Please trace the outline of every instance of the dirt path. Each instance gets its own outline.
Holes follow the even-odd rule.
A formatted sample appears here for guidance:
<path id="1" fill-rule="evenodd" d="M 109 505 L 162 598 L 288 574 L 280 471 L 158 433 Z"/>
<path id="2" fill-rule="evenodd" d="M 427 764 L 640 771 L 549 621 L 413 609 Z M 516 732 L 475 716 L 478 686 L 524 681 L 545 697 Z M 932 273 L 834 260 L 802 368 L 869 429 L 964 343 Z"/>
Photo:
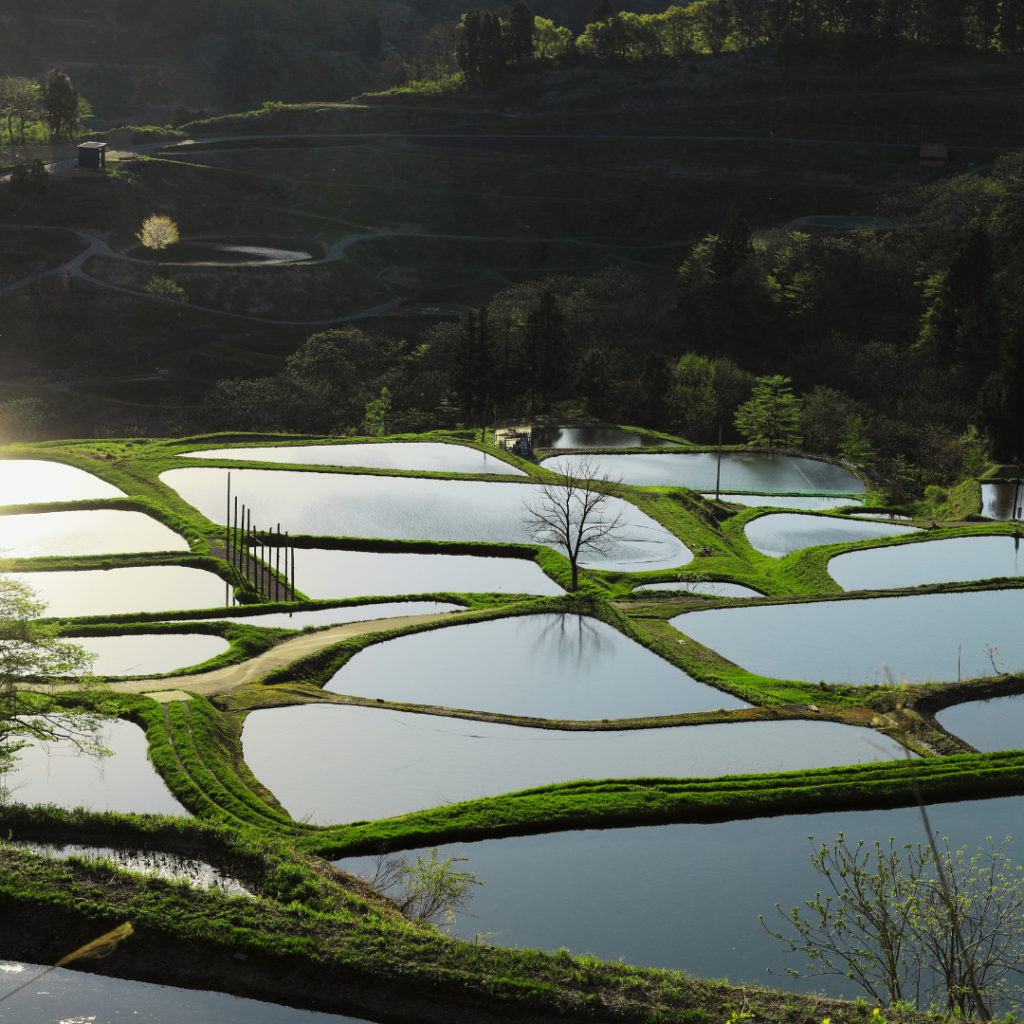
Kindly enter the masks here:
<path id="1" fill-rule="evenodd" d="M 160 702 L 189 699 L 190 692 L 207 695 L 228 693 L 257 680 L 280 668 L 343 640 L 370 633 L 398 629 L 406 626 L 446 619 L 466 613 L 442 612 L 348 623 L 325 630 L 292 638 L 247 661 L 216 670 L 193 675 L 119 681 L 110 685 L 114 691 L 124 693 L 144 693 Z"/>

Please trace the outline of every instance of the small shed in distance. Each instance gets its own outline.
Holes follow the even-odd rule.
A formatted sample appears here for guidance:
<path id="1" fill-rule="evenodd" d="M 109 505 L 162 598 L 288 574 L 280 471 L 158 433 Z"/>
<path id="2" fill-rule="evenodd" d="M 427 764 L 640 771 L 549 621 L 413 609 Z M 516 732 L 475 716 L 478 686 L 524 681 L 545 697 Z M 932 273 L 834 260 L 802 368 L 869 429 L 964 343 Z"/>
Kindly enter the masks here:
<path id="1" fill-rule="evenodd" d="M 922 142 L 920 146 L 919 164 L 922 166 L 946 166 L 948 162 L 949 153 L 947 144 L 940 142 Z"/>
<path id="2" fill-rule="evenodd" d="M 83 142 L 77 148 L 79 169 L 105 169 L 105 150 L 108 144 L 104 142 Z"/>

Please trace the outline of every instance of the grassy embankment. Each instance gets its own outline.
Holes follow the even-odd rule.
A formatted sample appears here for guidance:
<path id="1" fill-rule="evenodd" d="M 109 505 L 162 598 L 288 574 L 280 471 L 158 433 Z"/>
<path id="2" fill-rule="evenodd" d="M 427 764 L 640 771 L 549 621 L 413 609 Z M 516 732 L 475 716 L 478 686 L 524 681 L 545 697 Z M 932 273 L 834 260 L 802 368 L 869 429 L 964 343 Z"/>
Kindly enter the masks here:
<path id="1" fill-rule="evenodd" d="M 375 1018 L 394 1015 L 427 1021 L 541 1019 L 628 1021 L 646 1024 L 708 1024 L 742 1008 L 760 1020 L 816 1023 L 828 1015 L 839 1024 L 865 1024 L 872 1019 L 869 1006 L 694 978 L 682 972 L 648 969 L 559 951 L 521 950 L 463 941 L 409 921 L 355 879 L 302 852 L 290 840 L 206 821 L 14 807 L 0 810 L 0 828 L 20 838 L 66 841 L 69 835 L 102 846 L 168 850 L 207 860 L 245 882 L 254 897 L 231 896 L 128 872 L 109 862 L 51 861 L 8 846 L 0 847 L 0 902 L 5 907 L 0 933 L 6 954 L 45 964 L 124 920 L 132 921 L 136 934 L 118 949 L 117 956 L 91 967 L 142 980 L 185 983 L 309 1008 Z M 893 1024 L 922 1024 L 935 1018 L 899 1009 L 886 1015 Z"/>

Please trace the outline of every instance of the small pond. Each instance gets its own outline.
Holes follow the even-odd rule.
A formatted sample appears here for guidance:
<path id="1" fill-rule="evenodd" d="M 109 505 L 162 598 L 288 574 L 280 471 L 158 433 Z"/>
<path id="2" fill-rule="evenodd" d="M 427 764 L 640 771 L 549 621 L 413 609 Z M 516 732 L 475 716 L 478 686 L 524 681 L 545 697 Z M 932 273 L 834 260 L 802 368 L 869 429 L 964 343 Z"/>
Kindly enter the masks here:
<path id="1" fill-rule="evenodd" d="M 628 718 L 748 707 L 733 696 L 693 680 L 676 667 L 599 620 L 577 615 L 551 613 L 504 618 L 437 629 L 376 644 L 361 651 L 331 679 L 324 689 L 347 695 L 542 718 L 590 720 Z"/>
<path id="2" fill-rule="evenodd" d="M 721 488 L 735 491 L 834 491 L 864 493 L 865 486 L 851 471 L 843 467 L 808 458 L 760 453 L 726 453 L 722 455 Z M 587 457 L 600 472 L 631 485 L 684 486 L 702 491 L 715 490 L 718 453 L 666 453 L 662 454 L 596 455 Z M 545 459 L 542 466 L 558 473 L 582 456 L 564 455 Z"/>
<path id="3" fill-rule="evenodd" d="M 491 455 L 463 445 L 427 442 L 382 442 L 372 443 L 215 449 L 186 453 L 181 457 L 266 462 L 300 465 L 337 466 L 473 474 L 487 473 L 526 476 L 525 472 Z"/>
<path id="4" fill-rule="evenodd" d="M 858 541 L 883 537 L 901 536 L 917 528 L 877 522 L 863 522 L 790 513 L 761 515 L 745 526 L 746 536 L 755 549 L 769 556 L 780 557 L 811 546 Z"/>
<path id="5" fill-rule="evenodd" d="M 1015 514 L 1015 506 L 1019 508 L 1024 502 L 1024 498 L 1018 491 L 1018 486 L 1014 483 L 983 483 L 981 487 L 983 507 L 981 514 L 992 519 L 1003 520 L 1018 518 Z"/>
<path id="6" fill-rule="evenodd" d="M 763 495 L 734 493 L 732 494 L 721 494 L 721 500 L 726 503 L 739 504 L 748 507 L 768 507 L 787 508 L 811 511 L 826 511 L 850 506 L 858 502 L 848 497 L 830 497 L 806 495 Z M 704 492 L 702 496 L 709 499 L 714 498 L 714 492 Z"/>
<path id="7" fill-rule="evenodd" d="M 91 671 L 99 676 L 156 675 L 198 665 L 228 650 L 229 642 L 222 637 L 195 633 L 162 634 L 128 634 L 98 637 L 69 637 L 71 641 L 98 655 Z"/>
<path id="8" fill-rule="evenodd" d="M 822 992 L 851 999 L 861 994 L 854 982 L 841 978 L 794 979 L 784 975 L 785 967 L 802 969 L 806 961 L 766 934 L 758 921 L 759 913 L 774 930 L 788 931 L 774 904 L 787 911 L 823 890 L 824 881 L 811 866 L 809 837 L 830 845 L 842 830 L 850 841 L 895 838 L 898 845 L 925 841 L 917 807 L 767 818 L 710 824 L 686 824 L 559 833 L 444 845 L 442 857 L 458 852 L 469 857 L 459 868 L 472 871 L 487 884 L 475 888 L 470 917 L 460 916 L 452 931 L 471 939 L 475 933 L 497 933 L 490 941 L 507 947 L 555 949 L 566 945 L 574 955 L 588 954 L 637 965 L 684 970 L 692 975 L 801 991 Z M 1024 860 L 1024 796 L 930 806 L 931 824 L 957 848 L 966 845 L 970 854 L 993 838 L 1013 837 L 1008 847 L 1016 865 Z M 337 861 L 344 870 L 372 876 L 374 868 L 369 857 Z"/>
<path id="9" fill-rule="evenodd" d="M 170 880 L 185 881 L 195 888 L 219 890 L 229 895 L 251 895 L 248 889 L 233 877 L 224 875 L 210 864 L 174 853 L 69 844 L 56 844 L 10 840 L 7 844 L 45 857 L 62 860 L 74 857 L 90 861 L 110 860 L 121 870 L 149 875 Z"/>
<path id="10" fill-rule="evenodd" d="M 723 724 L 617 732 L 563 732 L 353 706 L 311 705 L 260 710 L 247 716 L 242 737 L 245 762 L 293 816 L 324 824 L 377 819 L 441 805 L 576 779 L 656 777 L 703 777 L 840 765 L 901 757 L 904 749 L 872 730 L 821 722 L 794 721 Z"/>
<path id="11" fill-rule="evenodd" d="M 836 556 L 829 561 L 828 570 L 833 579 L 846 591 L 911 587 L 929 584 L 1024 576 L 1024 552 L 1019 541 L 1010 536 L 992 537 L 981 536 L 956 538 L 850 552 Z"/>
<path id="12" fill-rule="evenodd" d="M 100 735 L 101 745 L 115 752 L 112 756 L 99 759 L 81 753 L 68 741 L 45 745 L 35 742 L 19 752 L 16 770 L 0 778 L 7 787 L 9 801 L 26 804 L 52 803 L 65 808 L 83 807 L 97 812 L 148 813 L 183 815 L 188 813 L 173 796 L 148 760 L 146 735 L 141 728 L 128 721 L 116 720 L 105 724 Z"/>
<path id="13" fill-rule="evenodd" d="M 586 427 L 574 428 L 533 428 L 532 435 L 534 448 L 570 449 L 669 446 L 676 444 L 676 442 L 651 435 L 627 431 L 616 428 Z"/>
<path id="14" fill-rule="evenodd" d="M 10 558 L 25 558 L 51 556 L 72 556 L 154 551 L 188 551 L 190 546 L 184 538 L 149 516 L 138 512 L 104 509 L 0 516 L 0 536 Z"/>
<path id="15" fill-rule="evenodd" d="M 308 251 L 284 248 L 279 245 L 268 245 L 269 239 L 249 240 L 230 239 L 208 240 L 194 240 L 184 239 L 166 248 L 156 255 L 161 266 L 177 265 L 277 264 L 309 260 L 313 258 Z M 154 252 L 140 245 L 130 249 L 127 253 L 130 258 L 154 262 Z M 291 239 L 277 239 L 273 241 L 287 245 L 297 244 Z"/>
<path id="16" fill-rule="evenodd" d="M 713 581 L 689 584 L 684 581 L 647 584 L 635 589 L 632 593 L 642 593 L 647 591 L 684 590 L 693 593 L 713 597 L 731 597 L 744 598 L 765 596 L 751 588 L 733 583 Z"/>
<path id="17" fill-rule="evenodd" d="M 356 1018 L 289 1008 L 281 1005 L 214 992 L 193 990 L 125 980 L 89 973 L 86 960 L 83 969 L 60 968 L 47 974 L 38 985 L 30 985 L 4 1003 L 5 1019 L 25 1024 L 111 1024 L 118 1021 L 130 1021 L 134 1024 L 343 1024 L 356 1022 Z M 44 970 L 46 966 L 0 960 L 0 997 Z"/>
<path id="18" fill-rule="evenodd" d="M 423 593 L 507 592 L 554 596 L 565 592 L 531 560 L 458 555 L 365 552 L 330 549 L 295 549 L 295 580 L 299 591 L 312 599 L 321 600 Z"/>
<path id="19" fill-rule="evenodd" d="M 994 674 L 987 647 L 999 648 L 994 663 L 1005 662 L 1003 670 L 1014 671 L 1024 667 L 1024 633 L 1019 626 L 1024 616 L 1024 589 L 940 594 L 713 609 L 677 616 L 670 621 L 676 629 L 753 673 L 775 678 L 838 683 L 875 683 L 885 681 L 883 666 L 887 665 L 898 682 L 904 676 L 912 682 L 957 680 L 958 654 L 962 679 Z"/>
<path id="20" fill-rule="evenodd" d="M 227 601 L 226 584 L 213 574 L 199 569 L 180 566 L 143 566 L 102 570 L 11 573 L 11 577 L 25 581 L 37 592 L 39 599 L 48 605 L 44 615 L 61 618 L 118 614 L 136 612 L 157 612 L 216 607 Z"/>
<path id="21" fill-rule="evenodd" d="M 0 505 L 24 504 L 46 502 L 57 502 L 124 497 L 124 493 L 110 484 L 82 470 L 59 463 L 40 460 L 0 460 Z"/>
<path id="22" fill-rule="evenodd" d="M 510 483 L 309 473 L 244 469 L 232 471 L 233 492 L 252 507 L 253 524 L 278 524 L 294 535 L 302 534 L 458 541 L 532 542 L 523 520 L 524 501 L 538 498 L 535 487 Z M 692 561 L 692 553 L 676 538 L 634 506 L 613 498 L 609 510 L 623 512 L 623 535 L 605 557 L 588 564 L 600 569 L 629 571 L 640 565 L 650 569 L 676 567 Z M 225 517 L 226 469 L 195 468 L 166 471 L 160 478 L 214 522 L 222 523 Z M 296 581 L 300 592 L 304 585 L 300 575 Z"/>
<path id="23" fill-rule="evenodd" d="M 944 728 L 981 751 L 991 751 L 1024 749 L 1024 695 L 1014 695 L 964 703 L 943 709 L 935 717 Z"/>
<path id="24" fill-rule="evenodd" d="M 278 612 L 241 616 L 217 616 L 200 620 L 184 620 L 189 621 L 224 621 L 267 628 L 302 629 L 307 626 L 319 627 L 382 618 L 431 614 L 446 611 L 463 611 L 462 606 L 439 602 L 389 602 L 384 603 L 290 612 Z"/>

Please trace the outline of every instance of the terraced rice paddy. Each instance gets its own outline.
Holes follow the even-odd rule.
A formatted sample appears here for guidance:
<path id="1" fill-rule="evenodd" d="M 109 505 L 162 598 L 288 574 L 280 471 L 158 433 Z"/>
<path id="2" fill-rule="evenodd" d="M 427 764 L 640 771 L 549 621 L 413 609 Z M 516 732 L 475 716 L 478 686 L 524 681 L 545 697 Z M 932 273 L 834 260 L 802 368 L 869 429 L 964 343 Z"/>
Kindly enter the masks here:
<path id="1" fill-rule="evenodd" d="M 1024 694 L 993 698 L 983 701 L 972 701 L 946 708 L 937 713 L 936 717 L 942 726 L 981 751 L 1024 749 Z"/>
<path id="2" fill-rule="evenodd" d="M 773 678 L 840 683 L 874 683 L 886 681 L 886 668 L 898 682 L 957 681 L 959 668 L 964 679 L 993 673 L 988 648 L 995 647 L 1006 672 L 1024 669 L 1024 635 L 1019 626 L 1024 610 L 1024 590 L 993 590 L 974 592 L 717 609 L 680 615 L 670 621 L 679 631 L 750 671 Z"/>
<path id="3" fill-rule="evenodd" d="M 833 557 L 828 564 L 829 573 L 842 588 L 847 591 L 912 587 L 931 584 L 998 578 L 1016 578 L 1024 575 L 1024 552 L 1019 539 L 1003 536 L 951 538 L 914 544 L 850 552 Z"/>
<path id="4" fill-rule="evenodd" d="M 782 816 L 711 824 L 680 824 L 657 827 L 564 832 L 441 846 L 441 855 L 460 852 L 486 882 L 472 902 L 473 918 L 459 917 L 454 930 L 471 939 L 475 932 L 499 932 L 494 941 L 508 947 L 553 949 L 565 945 L 572 953 L 690 972 L 699 977 L 727 977 L 731 983 L 777 984 L 765 971 L 785 977 L 785 968 L 801 964 L 760 928 L 758 913 L 769 927 L 785 929 L 774 904 L 787 911 L 820 892 L 823 881 L 812 869 L 808 836 L 828 844 L 842 831 L 850 838 L 895 837 L 898 845 L 925 841 L 917 808 Z M 1011 846 L 1018 857 L 1023 846 L 1020 828 L 1024 797 L 943 804 L 929 808 L 933 826 L 957 848 L 965 844 L 970 852 L 987 845 L 986 836 L 1015 836 Z M 784 981 L 788 990 L 822 992 L 853 999 L 862 992 L 846 979 L 811 977 Z M 337 863 L 346 870 L 373 874 L 369 859 L 345 859 Z"/>
<path id="5" fill-rule="evenodd" d="M 635 731 L 565 732 L 366 708 L 314 704 L 253 712 L 246 720 L 242 740 L 246 762 L 293 816 L 324 824 L 379 819 L 426 808 L 563 781 L 588 778 L 698 777 L 865 762 L 902 756 L 900 748 L 869 730 L 818 722 L 764 722 L 740 726 L 708 725 Z M 359 786 L 341 785 L 339 780 L 360 778 Z"/>
<path id="6" fill-rule="evenodd" d="M 567 719 L 634 718 L 745 707 L 738 699 L 695 681 L 603 622 L 575 614 L 527 615 L 421 633 L 365 649 L 335 675 L 325 687 L 329 691 L 402 703 L 430 704 L 538 718 Z M 622 685 L 624 678 L 633 681 L 627 688 Z"/>
<path id="7" fill-rule="evenodd" d="M 905 536 L 917 528 L 877 522 L 859 522 L 827 517 L 816 517 L 809 515 L 779 513 L 761 516 L 746 525 L 745 534 L 754 548 L 764 554 L 774 557 L 781 557 L 807 547 L 825 544 L 843 543 L 887 537 Z"/>
<path id="8" fill-rule="evenodd" d="M 74 642 L 98 656 L 92 668 L 94 674 L 100 676 L 156 675 L 198 665 L 226 651 L 230 644 L 221 637 L 194 633 L 168 634 L 144 634 L 76 638 Z"/>
<path id="9" fill-rule="evenodd" d="M 0 461 L 0 506 L 33 503 L 74 501 L 123 497 L 125 493 L 110 484 L 82 470 L 55 461 L 8 459 Z"/>
<path id="10" fill-rule="evenodd" d="M 23 803 L 53 803 L 66 808 L 84 807 L 96 811 L 182 815 L 188 812 L 172 795 L 147 758 L 147 740 L 142 729 L 127 720 L 109 721 L 98 736 L 100 744 L 114 754 L 101 760 L 81 753 L 71 741 L 43 745 L 36 740 L 20 752 L 17 769 L 2 778 L 10 799 Z"/>
<path id="11" fill-rule="evenodd" d="M 801 492 L 832 491 L 863 493 L 864 485 L 851 471 L 839 466 L 806 458 L 756 453 L 727 453 L 722 455 L 720 487 L 726 490 L 737 491 Z M 715 490 L 719 456 L 713 453 L 666 453 L 662 454 L 611 455 L 603 454 L 586 456 L 599 471 L 630 485 L 683 486 L 701 491 Z M 557 472 L 578 463 L 579 456 L 561 455 L 543 460 L 544 468 Z"/>
<path id="12" fill-rule="evenodd" d="M 251 508 L 253 521 L 262 524 L 288 523 L 292 535 L 300 534 L 444 541 L 532 542 L 523 520 L 523 501 L 532 497 L 530 488 L 513 484 L 372 476 L 321 474 L 245 469 L 232 471 L 233 486 Z M 682 542 L 631 504 L 612 498 L 610 515 L 622 512 L 622 536 L 603 557 L 591 557 L 586 563 L 603 569 L 628 570 L 676 567 L 688 563 L 693 555 Z M 161 479 L 214 522 L 224 523 L 227 470 L 208 468 L 175 469 L 161 474 Z"/>
<path id="13" fill-rule="evenodd" d="M 142 513 L 105 509 L 0 516 L 0 532 L 9 557 L 21 558 L 107 554 L 155 551 L 187 551 L 190 547 L 184 538 Z"/>
<path id="14" fill-rule="evenodd" d="M 267 462 L 295 465 L 308 465 L 426 471 L 444 473 L 526 475 L 524 471 L 494 456 L 463 445 L 439 443 L 410 443 L 385 442 L 329 445 L 295 445 L 266 447 L 213 449 L 184 453 L 183 457 L 219 460 Z"/>
<path id="15" fill-rule="evenodd" d="M 317 549 L 297 549 L 295 553 L 296 581 L 300 591 L 312 599 L 326 600 L 383 595 L 449 592 L 500 592 L 558 596 L 563 590 L 533 562 L 523 559 L 455 555 L 384 553 Z"/>
<path id="16" fill-rule="evenodd" d="M 216 576 L 203 570 L 180 566 L 140 566 L 114 569 L 20 573 L 11 573 L 12 577 L 23 580 L 36 590 L 40 599 L 47 604 L 46 616 L 60 618 L 146 612 L 160 612 L 196 608 L 209 608 L 226 604 L 225 583 Z"/>
<path id="17" fill-rule="evenodd" d="M 185 621 L 223 621 L 266 628 L 302 629 L 306 627 L 321 627 L 344 623 L 403 616 L 422 615 L 440 612 L 463 610 L 461 606 L 440 602 L 385 602 L 380 603 L 313 610 L 285 611 L 246 615 L 219 615 L 202 619 Z"/>

